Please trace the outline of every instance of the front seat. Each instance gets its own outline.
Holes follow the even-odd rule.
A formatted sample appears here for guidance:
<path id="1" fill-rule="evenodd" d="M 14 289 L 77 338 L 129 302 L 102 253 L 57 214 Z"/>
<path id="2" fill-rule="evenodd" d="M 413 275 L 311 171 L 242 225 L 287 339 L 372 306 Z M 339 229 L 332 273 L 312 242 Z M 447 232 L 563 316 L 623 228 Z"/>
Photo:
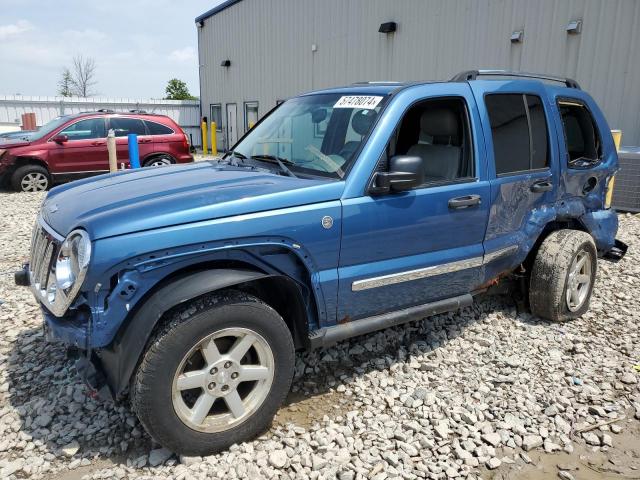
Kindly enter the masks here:
<path id="1" fill-rule="evenodd" d="M 371 110 L 360 110 L 354 114 L 351 120 L 351 126 L 355 133 L 361 136 L 360 141 L 352 141 L 346 142 L 342 149 L 340 150 L 339 155 L 346 160 L 349 160 L 361 144 L 362 139 L 369 131 L 377 115 L 375 111 Z"/>
<path id="2" fill-rule="evenodd" d="M 425 181 L 431 181 L 451 180 L 458 177 L 461 159 L 461 148 L 451 144 L 452 140 L 459 138 L 457 117 L 450 109 L 429 109 L 422 113 L 420 120 L 420 128 L 423 134 L 433 138 L 434 144 L 419 143 L 411 146 L 406 155 L 422 157 L 424 165 Z"/>

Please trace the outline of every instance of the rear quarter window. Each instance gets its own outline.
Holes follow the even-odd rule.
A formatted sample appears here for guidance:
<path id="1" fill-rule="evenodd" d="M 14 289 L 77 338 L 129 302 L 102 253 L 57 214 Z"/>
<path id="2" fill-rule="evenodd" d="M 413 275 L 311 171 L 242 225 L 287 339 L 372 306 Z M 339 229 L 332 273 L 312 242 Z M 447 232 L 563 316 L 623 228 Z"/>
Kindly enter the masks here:
<path id="1" fill-rule="evenodd" d="M 600 161 L 601 153 L 601 145 L 600 136 L 594 119 L 586 105 L 581 101 L 574 99 L 558 99 L 558 106 L 562 120 L 566 147 L 566 154 L 569 168 L 583 168 L 592 166 Z"/>
<path id="2" fill-rule="evenodd" d="M 149 132 L 149 135 L 169 135 L 175 133 L 174 130 L 167 126 L 153 121 L 146 120 L 145 123 Z"/>

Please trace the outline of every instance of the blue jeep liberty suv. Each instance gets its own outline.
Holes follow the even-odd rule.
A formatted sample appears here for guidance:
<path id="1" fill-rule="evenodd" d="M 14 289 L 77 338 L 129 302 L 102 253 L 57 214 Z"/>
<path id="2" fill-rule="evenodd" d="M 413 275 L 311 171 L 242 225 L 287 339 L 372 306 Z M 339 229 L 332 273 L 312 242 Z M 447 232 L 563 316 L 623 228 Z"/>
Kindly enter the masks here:
<path id="1" fill-rule="evenodd" d="M 623 257 L 627 246 L 616 239 L 617 217 L 608 205 L 618 158 L 606 119 L 592 98 L 574 80 L 513 71 L 465 71 L 447 82 L 365 83 L 308 93 L 291 99 L 273 109 L 220 160 L 110 174 L 53 188 L 46 197 L 34 228 L 30 261 L 16 275 L 16 284 L 29 285 L 42 308 L 46 339 L 64 343 L 75 353 L 77 370 L 100 395 L 117 400 L 128 399 L 150 436 L 173 452 L 204 456 L 250 438 L 265 430 L 290 389 L 296 349 L 325 347 L 354 336 L 470 305 L 475 295 L 505 284 L 517 286 L 533 314 L 556 322 L 578 317 L 588 309 L 599 257 L 615 261 Z"/>

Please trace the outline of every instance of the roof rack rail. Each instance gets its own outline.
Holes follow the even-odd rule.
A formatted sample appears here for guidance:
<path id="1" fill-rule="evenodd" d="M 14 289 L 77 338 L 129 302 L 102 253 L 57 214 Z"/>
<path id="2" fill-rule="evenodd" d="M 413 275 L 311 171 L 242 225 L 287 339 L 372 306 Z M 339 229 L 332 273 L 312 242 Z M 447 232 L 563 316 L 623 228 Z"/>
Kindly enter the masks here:
<path id="1" fill-rule="evenodd" d="M 476 80 L 478 76 L 496 76 L 515 77 L 541 79 L 564 83 L 568 88 L 581 89 L 579 84 L 574 80 L 570 78 L 566 78 L 543 74 L 524 72 L 505 70 L 470 70 L 468 71 L 463 71 L 452 77 L 450 81 L 455 82 L 474 80 Z"/>
<path id="2" fill-rule="evenodd" d="M 143 114 L 147 114 L 148 112 L 146 110 L 140 109 L 133 109 L 129 110 L 129 113 Z"/>
<path id="3" fill-rule="evenodd" d="M 100 109 L 96 110 L 96 112 L 105 113 L 115 113 L 115 111 L 111 109 L 107 109 L 103 108 L 104 109 Z"/>

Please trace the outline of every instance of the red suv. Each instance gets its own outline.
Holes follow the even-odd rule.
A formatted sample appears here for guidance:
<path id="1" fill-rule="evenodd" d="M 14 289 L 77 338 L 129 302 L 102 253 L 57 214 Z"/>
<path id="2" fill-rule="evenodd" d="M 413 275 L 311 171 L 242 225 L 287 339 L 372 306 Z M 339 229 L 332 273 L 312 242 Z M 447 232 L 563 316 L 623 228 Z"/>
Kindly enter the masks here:
<path id="1" fill-rule="evenodd" d="M 129 163 L 127 134 L 134 133 L 138 135 L 140 162 L 143 167 L 193 162 L 193 157 L 190 153 L 188 138 L 179 126 L 167 116 L 142 113 L 117 113 L 110 111 L 98 111 L 62 116 L 51 121 L 32 133 L 26 133 L 23 139 L 0 143 L 0 182 L 7 179 L 16 191 L 44 191 L 54 183 L 109 172 L 109 166 L 106 142 L 107 132 L 112 128 L 116 136 L 118 166 L 128 168 Z"/>

